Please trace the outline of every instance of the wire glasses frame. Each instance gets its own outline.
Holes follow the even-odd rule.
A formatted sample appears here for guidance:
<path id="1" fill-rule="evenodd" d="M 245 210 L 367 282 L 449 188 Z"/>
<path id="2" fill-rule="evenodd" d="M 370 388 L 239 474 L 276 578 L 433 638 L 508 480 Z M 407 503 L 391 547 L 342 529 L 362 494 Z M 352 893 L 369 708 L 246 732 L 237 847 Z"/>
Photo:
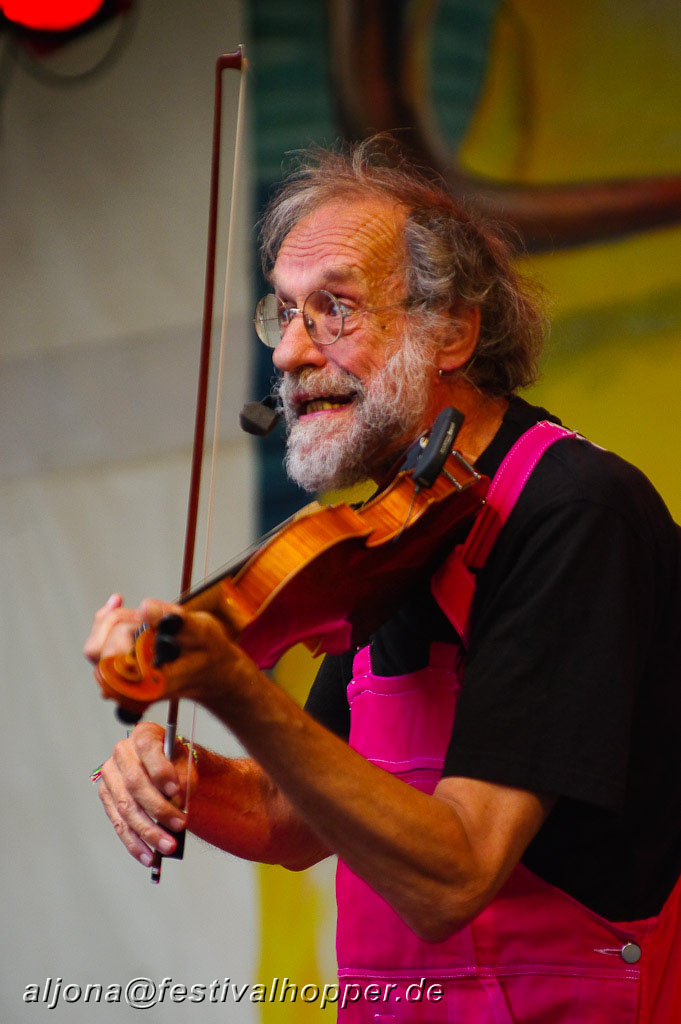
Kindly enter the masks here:
<path id="1" fill-rule="evenodd" d="M 327 290 L 319 289 L 309 293 L 301 308 L 288 304 L 271 292 L 260 299 L 255 309 L 254 326 L 259 338 L 267 347 L 274 348 L 281 342 L 286 328 L 297 314 L 301 314 L 304 326 L 309 337 L 315 344 L 330 345 L 337 341 L 343 333 L 346 320 L 353 316 L 407 305 L 406 300 L 378 307 L 352 308 L 346 305 Z"/>

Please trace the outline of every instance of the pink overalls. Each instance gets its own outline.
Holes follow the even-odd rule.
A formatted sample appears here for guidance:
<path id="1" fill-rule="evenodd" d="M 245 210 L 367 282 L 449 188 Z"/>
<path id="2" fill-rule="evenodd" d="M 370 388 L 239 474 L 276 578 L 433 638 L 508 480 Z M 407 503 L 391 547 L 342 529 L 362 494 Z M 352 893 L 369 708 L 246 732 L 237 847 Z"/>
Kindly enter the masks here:
<path id="1" fill-rule="evenodd" d="M 340 862 L 337 875 L 338 923 L 337 946 L 340 984 L 339 1019 L 344 1024 L 572 1024 L 674 1024 L 681 1021 L 681 879 L 658 917 L 638 922 L 609 922 L 518 864 L 496 898 L 471 923 L 440 944 L 421 942 L 381 897 Z M 450 644 L 432 643 L 429 667 L 402 677 L 376 677 L 372 673 L 369 647 L 358 652 L 348 693 L 351 709 L 350 745 L 370 761 L 430 795 L 440 778 L 461 683 L 463 650 Z M 524 435 L 505 459 L 493 481 L 486 507 L 463 544 L 434 577 L 433 594 L 465 640 L 475 580 L 468 567 L 480 568 L 539 457 L 551 443 L 571 433 L 551 423 L 539 423 Z"/>

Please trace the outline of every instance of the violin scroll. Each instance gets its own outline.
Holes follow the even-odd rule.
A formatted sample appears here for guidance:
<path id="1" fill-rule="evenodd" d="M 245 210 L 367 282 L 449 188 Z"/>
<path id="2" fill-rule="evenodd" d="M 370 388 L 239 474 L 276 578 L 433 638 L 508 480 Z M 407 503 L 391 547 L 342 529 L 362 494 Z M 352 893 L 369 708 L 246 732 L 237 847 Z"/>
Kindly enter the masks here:
<path id="1" fill-rule="evenodd" d="M 128 652 L 103 658 L 99 661 L 96 675 L 103 698 L 117 701 L 119 719 L 126 724 L 135 724 L 149 705 L 164 698 L 166 689 L 166 681 L 162 670 L 154 665 L 154 651 L 155 631 L 149 628 L 142 631 L 136 639 L 133 649 Z"/>

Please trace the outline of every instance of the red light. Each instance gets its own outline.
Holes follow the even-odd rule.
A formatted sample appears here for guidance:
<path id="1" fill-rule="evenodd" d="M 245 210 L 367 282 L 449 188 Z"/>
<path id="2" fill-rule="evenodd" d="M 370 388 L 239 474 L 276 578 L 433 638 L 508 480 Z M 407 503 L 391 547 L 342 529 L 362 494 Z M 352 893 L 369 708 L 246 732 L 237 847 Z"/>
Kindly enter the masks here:
<path id="1" fill-rule="evenodd" d="M 91 18 L 103 6 L 104 0 L 42 0 L 0 0 L 0 8 L 8 19 L 21 26 L 35 30 L 48 31 L 64 31 L 72 29 Z"/>

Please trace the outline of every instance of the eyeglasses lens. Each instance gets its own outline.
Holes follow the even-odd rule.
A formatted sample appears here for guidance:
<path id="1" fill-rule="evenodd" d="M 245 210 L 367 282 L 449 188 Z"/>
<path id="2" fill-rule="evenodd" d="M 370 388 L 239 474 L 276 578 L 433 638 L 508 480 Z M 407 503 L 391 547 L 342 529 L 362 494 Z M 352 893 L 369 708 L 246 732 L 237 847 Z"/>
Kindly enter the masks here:
<path id="1" fill-rule="evenodd" d="M 344 317 L 338 301 L 333 294 L 325 290 L 314 290 L 306 299 L 302 308 L 302 317 L 305 328 L 311 340 L 318 344 L 329 345 L 336 341 L 343 331 Z M 279 344 L 285 330 L 299 310 L 287 305 L 276 294 L 270 293 L 260 299 L 256 307 L 254 322 L 256 331 L 261 341 L 273 349 Z"/>
<path id="2" fill-rule="evenodd" d="M 303 313 L 304 323 L 308 334 L 313 341 L 322 345 L 328 345 L 334 343 L 342 334 L 344 318 L 338 301 L 333 294 L 325 290 L 315 290 L 307 298 L 303 306 Z"/>
<path id="3" fill-rule="evenodd" d="M 285 308 L 278 297 L 272 293 L 268 293 L 258 301 L 255 312 L 254 323 L 257 334 L 262 343 L 274 349 L 280 341 L 282 336 L 281 309 Z"/>

